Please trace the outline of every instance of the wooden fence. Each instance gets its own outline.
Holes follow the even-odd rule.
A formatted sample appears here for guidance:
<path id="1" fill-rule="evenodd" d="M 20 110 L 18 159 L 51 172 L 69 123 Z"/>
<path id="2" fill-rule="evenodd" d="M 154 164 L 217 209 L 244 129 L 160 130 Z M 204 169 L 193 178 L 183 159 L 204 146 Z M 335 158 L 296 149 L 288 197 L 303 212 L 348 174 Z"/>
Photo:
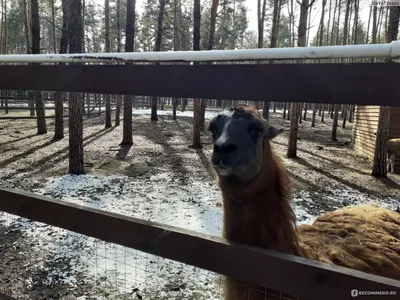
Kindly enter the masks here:
<path id="1" fill-rule="evenodd" d="M 400 77 L 399 66 L 393 63 L 371 64 L 322 64 L 210 65 L 130 65 L 106 66 L 90 65 L 82 66 L 68 65 L 0 65 L 0 89 L 12 89 L 143 95 L 240 100 L 351 104 L 400 106 L 398 91 Z M 313 261 L 290 255 L 239 245 L 229 244 L 223 239 L 124 216 L 41 197 L 33 194 L 0 188 L 0 210 L 5 212 L 65 229 L 219 273 L 292 294 L 311 299 L 351 299 L 351 290 L 396 291 L 400 296 L 400 281 Z M 374 296 L 374 300 L 383 298 L 387 296 Z"/>

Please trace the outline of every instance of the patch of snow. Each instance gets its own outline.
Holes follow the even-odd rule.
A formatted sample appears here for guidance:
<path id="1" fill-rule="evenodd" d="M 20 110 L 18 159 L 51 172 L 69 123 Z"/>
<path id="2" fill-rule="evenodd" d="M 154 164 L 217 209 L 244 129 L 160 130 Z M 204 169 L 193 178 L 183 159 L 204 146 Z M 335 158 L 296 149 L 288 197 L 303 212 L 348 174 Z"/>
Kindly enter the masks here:
<path id="1" fill-rule="evenodd" d="M 133 109 L 133 114 L 142 115 L 150 115 L 151 113 L 151 109 Z M 186 111 L 182 112 L 178 110 L 177 111 L 176 113 L 177 117 L 193 117 L 193 111 Z M 160 115 L 165 115 L 172 116 L 173 114 L 174 113 L 170 110 L 157 110 L 157 114 Z M 216 116 L 219 112 L 212 112 L 206 111 L 205 116 L 206 119 L 210 119 Z"/>

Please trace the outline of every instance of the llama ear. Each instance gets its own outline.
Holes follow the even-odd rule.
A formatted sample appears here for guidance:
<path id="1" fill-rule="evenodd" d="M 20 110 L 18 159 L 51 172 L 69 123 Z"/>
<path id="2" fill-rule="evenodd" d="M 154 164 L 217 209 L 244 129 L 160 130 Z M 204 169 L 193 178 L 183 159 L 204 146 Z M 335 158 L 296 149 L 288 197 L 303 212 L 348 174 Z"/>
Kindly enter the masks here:
<path id="1" fill-rule="evenodd" d="M 265 132 L 264 133 L 264 137 L 270 140 L 271 140 L 284 131 L 284 129 L 282 128 L 279 129 L 272 126 L 268 126 Z"/>

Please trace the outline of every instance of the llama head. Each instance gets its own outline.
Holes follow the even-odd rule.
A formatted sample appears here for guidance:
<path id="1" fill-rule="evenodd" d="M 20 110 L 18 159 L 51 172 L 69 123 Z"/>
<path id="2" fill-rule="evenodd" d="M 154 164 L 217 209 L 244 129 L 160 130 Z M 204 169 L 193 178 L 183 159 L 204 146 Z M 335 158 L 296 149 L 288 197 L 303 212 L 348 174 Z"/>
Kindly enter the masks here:
<path id="1" fill-rule="evenodd" d="M 265 161 L 266 156 L 264 151 L 270 151 L 269 146 L 266 150 L 266 143 L 281 133 L 284 129 L 278 129 L 270 125 L 262 117 L 256 108 L 246 105 L 237 105 L 219 114 L 210 121 L 208 130 L 212 132 L 213 141 L 212 164 L 219 177 L 223 177 L 227 179 L 243 182 L 252 180 L 262 169 L 264 163 L 269 163 Z"/>

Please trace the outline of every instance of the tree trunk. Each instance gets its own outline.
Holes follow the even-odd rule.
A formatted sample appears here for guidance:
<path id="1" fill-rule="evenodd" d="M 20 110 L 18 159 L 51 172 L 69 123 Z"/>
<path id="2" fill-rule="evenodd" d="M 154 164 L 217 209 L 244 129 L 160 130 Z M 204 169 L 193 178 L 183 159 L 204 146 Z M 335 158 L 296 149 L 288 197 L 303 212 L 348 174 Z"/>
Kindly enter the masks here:
<path id="1" fill-rule="evenodd" d="M 386 37 L 388 33 L 388 29 L 389 9 L 387 6 L 385 9 L 385 22 L 384 27 L 385 37 Z"/>
<path id="2" fill-rule="evenodd" d="M 299 104 L 297 103 L 291 103 L 290 110 L 290 122 L 289 141 L 287 155 L 288 158 L 293 158 L 297 157 L 297 149 L 298 129 L 299 109 L 298 110 Z"/>
<path id="3" fill-rule="evenodd" d="M 280 12 L 279 7 L 280 9 L 280 4 L 281 0 L 273 0 L 274 5 L 273 8 L 272 26 L 271 31 L 271 39 L 270 48 L 277 48 L 278 36 L 279 23 L 278 23 Z"/>
<path id="4" fill-rule="evenodd" d="M 40 54 L 40 28 L 39 11 L 38 0 L 31 0 L 31 9 L 32 23 L 31 27 L 32 33 L 32 54 Z M 47 129 L 45 116 L 45 112 L 43 100 L 41 91 L 34 91 L 34 97 L 36 110 L 37 120 L 37 134 L 43 134 L 47 133 Z"/>
<path id="5" fill-rule="evenodd" d="M 372 6 L 370 6 L 369 15 L 366 34 L 366 39 L 365 43 L 368 44 L 369 38 L 370 25 L 371 21 L 371 17 L 373 9 L 375 6 L 370 5 Z"/>
<path id="6" fill-rule="evenodd" d="M 299 103 L 299 108 L 298 106 L 299 112 L 299 118 L 298 120 L 299 124 L 302 124 L 302 113 L 303 103 Z"/>
<path id="7" fill-rule="evenodd" d="M 358 22 L 359 4 L 359 0 L 355 0 L 355 6 L 354 11 L 355 11 L 353 27 L 353 43 L 354 45 L 358 44 L 357 40 L 358 32 Z M 351 113 L 350 114 L 351 116 Z M 350 120 L 349 121 L 350 123 Z"/>
<path id="8" fill-rule="evenodd" d="M 372 37 L 372 44 L 376 44 L 377 42 L 377 6 L 374 6 L 373 11 L 373 15 Z"/>
<path id="9" fill-rule="evenodd" d="M 274 0 L 273 15 L 272 22 L 271 37 L 270 48 L 277 48 L 278 38 L 279 22 L 280 16 L 281 0 Z M 270 103 L 269 101 L 264 101 L 263 106 L 263 118 L 267 120 L 269 119 L 269 115 Z M 262 25 L 264 25 L 265 17 L 265 4 L 266 6 L 265 0 L 264 0 L 262 13 L 261 18 Z M 263 35 L 263 29 L 259 34 Z M 259 45 L 259 48 L 262 48 L 262 45 Z M 274 61 L 270 61 L 271 64 Z"/>
<path id="10" fill-rule="evenodd" d="M 313 107 L 312 120 L 311 126 L 314 127 L 315 127 L 316 114 L 317 110 L 317 104 L 315 103 L 313 103 Z"/>
<path id="11" fill-rule="evenodd" d="M 353 114 L 355 106 L 356 105 L 350 105 L 349 116 L 349 120 L 348 118 L 349 123 L 352 123 L 353 119 Z"/>
<path id="12" fill-rule="evenodd" d="M 86 9 L 86 5 L 85 0 L 82 0 L 82 11 L 81 15 L 82 23 L 81 29 L 82 27 L 82 51 L 84 54 L 85 50 L 85 23 Z"/>
<path id="13" fill-rule="evenodd" d="M 331 16 L 332 4 L 332 0 L 329 0 L 329 7 L 328 20 L 326 34 L 325 45 L 329 45 L 329 36 L 330 28 Z"/>
<path id="14" fill-rule="evenodd" d="M 200 120 L 201 108 L 200 99 L 193 99 L 193 106 L 193 141 L 192 148 L 202 148 L 200 136 Z M 193 37 L 193 51 L 200 51 L 200 31 L 201 13 L 200 0 L 194 0 L 194 7 L 193 14 L 194 18 Z"/>
<path id="15" fill-rule="evenodd" d="M 31 50 L 30 39 L 29 30 L 28 13 L 27 0 L 23 0 L 24 18 L 24 30 L 25 38 L 26 50 L 27 54 L 31 54 Z"/>
<path id="16" fill-rule="evenodd" d="M 133 52 L 134 48 L 135 24 L 135 8 L 136 0 L 127 0 L 127 5 L 126 28 L 126 33 L 125 52 Z M 123 139 L 120 145 L 133 145 L 132 132 L 132 107 L 133 95 L 124 95 L 124 106 L 123 135 Z"/>
<path id="17" fill-rule="evenodd" d="M 378 20 L 377 29 L 378 27 L 377 38 L 377 43 L 380 43 L 381 31 L 382 24 L 383 18 L 383 11 L 384 7 L 382 6 L 381 6 L 379 11 Z"/>
<path id="18" fill-rule="evenodd" d="M 69 101 L 69 173 L 74 174 L 83 174 L 84 172 L 83 134 L 82 103 L 81 95 L 78 93 L 71 93 Z M 69 0 L 69 12 L 68 33 L 69 53 L 82 53 L 82 9 L 80 0 Z"/>
<path id="19" fill-rule="evenodd" d="M 387 43 L 389 43 L 395 40 L 397 40 L 399 24 L 400 12 L 400 6 L 391 6 L 389 9 L 389 16 L 387 33 L 386 37 Z"/>
<path id="20" fill-rule="evenodd" d="M 263 118 L 267 120 L 269 120 L 269 116 L 270 102 L 268 101 L 264 101 L 263 112 Z"/>
<path id="21" fill-rule="evenodd" d="M 121 95 L 117 95 L 116 105 L 115 118 L 115 126 L 119 126 L 120 124 L 120 117 L 121 109 L 122 99 Z"/>
<path id="22" fill-rule="evenodd" d="M 159 52 L 161 49 L 161 45 L 163 33 L 163 23 L 165 7 L 165 1 L 167 0 L 159 0 L 159 11 L 157 25 L 157 32 L 155 44 L 154 51 Z M 155 96 L 153 96 L 152 100 L 151 115 L 151 119 L 152 121 L 156 121 L 158 120 L 157 111 L 157 106 L 158 98 Z M 155 64 L 158 65 L 158 63 Z"/>
<path id="23" fill-rule="evenodd" d="M 54 4 L 55 0 L 50 0 L 51 9 L 52 13 L 52 30 L 53 48 L 53 53 L 56 53 L 57 49 L 56 42 L 56 33 L 55 27 L 56 29 L 55 16 L 55 6 Z"/>
<path id="24" fill-rule="evenodd" d="M 177 4 L 177 0 L 174 0 L 174 18 L 173 37 L 173 50 L 176 51 L 178 50 L 177 31 L 178 33 L 177 24 L 178 24 L 177 19 L 177 11 L 178 7 Z M 173 120 L 176 120 L 177 105 L 178 99 L 174 97 L 172 100 L 173 110 Z M 214 28 L 215 30 L 215 26 L 214 24 Z M 212 24 L 212 19 L 211 22 Z"/>
<path id="25" fill-rule="evenodd" d="M 306 46 L 308 46 L 309 42 L 309 36 L 310 32 L 309 28 L 311 28 L 311 18 L 312 12 L 311 8 L 313 3 L 315 2 L 313 1 L 312 0 L 312 4 L 309 5 L 308 14 L 308 22 L 306 36 Z M 317 40 L 318 42 L 318 39 Z"/>
<path id="26" fill-rule="evenodd" d="M 371 176 L 383 178 L 387 176 L 387 142 L 389 134 L 390 114 L 390 107 L 386 106 L 380 106 L 379 118 L 378 127 L 376 138 L 373 165 L 372 172 Z"/>
<path id="27" fill-rule="evenodd" d="M 336 30 L 336 14 L 338 6 L 338 0 L 335 0 L 335 4 L 333 16 L 332 21 L 332 29 L 330 35 L 330 45 L 334 45 L 334 34 Z"/>
<path id="28" fill-rule="evenodd" d="M 111 50 L 110 41 L 110 13 L 109 0 L 105 0 L 105 50 L 108 54 Z M 106 94 L 105 97 L 105 128 L 109 128 L 112 127 L 111 116 L 111 111 L 110 94 Z"/>
<path id="29" fill-rule="evenodd" d="M 319 42 L 319 46 L 321 46 L 323 45 L 324 29 L 324 24 L 325 8 L 327 0 L 323 0 L 322 3 L 322 9 L 320 23 L 320 29 Z"/>
<path id="30" fill-rule="evenodd" d="M 200 129 L 201 131 L 205 131 L 205 115 L 207 104 L 207 99 L 201 99 L 200 106 L 200 118 L 199 116 L 200 122 Z"/>
<path id="31" fill-rule="evenodd" d="M 349 13 L 350 15 L 350 5 L 351 1 L 349 0 L 348 0 L 346 5 L 345 18 L 344 22 L 343 37 L 342 43 L 343 45 L 347 45 L 348 33 Z"/>
<path id="32" fill-rule="evenodd" d="M 211 13 L 210 27 L 210 31 L 208 45 L 208 50 L 213 50 L 215 31 L 216 23 L 217 11 L 219 3 L 219 0 L 212 0 Z"/>
<path id="33" fill-rule="evenodd" d="M 121 10 L 120 6 L 121 4 L 121 0 L 116 0 L 116 14 L 117 32 L 117 52 L 121 52 L 121 23 L 120 18 L 121 20 L 120 14 Z M 119 120 L 119 117 L 118 118 Z M 119 123 L 118 124 L 119 126 Z"/>
<path id="34" fill-rule="evenodd" d="M 24 18 L 24 32 L 25 38 L 26 52 L 27 54 L 31 54 L 31 47 L 29 31 L 29 26 L 30 22 L 27 20 L 29 19 L 28 15 L 28 11 L 27 0 L 23 0 Z M 28 94 L 28 105 L 30 109 L 30 116 L 35 116 L 35 109 L 33 92 L 29 91 Z"/>
<path id="35" fill-rule="evenodd" d="M 290 116 L 290 125 L 289 140 L 287 154 L 287 158 L 293 158 L 297 157 L 297 150 L 298 128 L 298 123 L 300 115 L 300 103 L 291 103 Z M 310 5 L 308 0 L 302 0 L 300 7 L 300 16 L 298 30 L 298 47 L 306 47 L 306 38 L 307 26 L 308 12 Z M 313 3 L 311 1 L 311 6 Z"/>
<path id="36" fill-rule="evenodd" d="M 121 34 L 120 19 L 120 15 L 121 7 L 120 9 L 121 0 L 117 0 L 116 3 L 116 12 L 117 32 L 117 52 L 121 52 Z M 116 105 L 115 120 L 115 126 L 119 126 L 120 125 L 120 121 L 121 101 L 122 103 L 121 95 L 117 95 Z"/>
<path id="37" fill-rule="evenodd" d="M 346 124 L 347 116 L 348 105 L 344 105 L 343 110 L 343 117 L 342 128 L 345 128 Z"/>
<path id="38" fill-rule="evenodd" d="M 56 92 L 55 99 L 55 126 L 53 140 L 59 140 L 64 138 L 64 126 L 63 113 L 64 115 L 63 108 L 63 99 L 65 95 L 60 92 Z M 68 12 L 69 0 L 62 0 L 62 9 L 63 13 L 62 20 L 62 28 L 59 53 L 62 54 L 67 53 L 68 47 L 68 21 L 69 17 Z"/>
<path id="39" fill-rule="evenodd" d="M 332 141 L 336 141 L 337 139 L 337 129 L 338 125 L 339 109 L 340 104 L 335 104 L 334 107 L 334 113 L 332 129 L 332 133 L 331 137 Z"/>
<path id="40" fill-rule="evenodd" d="M 287 102 L 284 102 L 283 115 L 283 119 L 286 119 L 286 114 L 287 106 Z"/>
<path id="41" fill-rule="evenodd" d="M 262 7 L 261 4 L 261 0 L 258 0 L 257 4 L 257 8 L 258 28 L 258 48 L 263 48 L 264 36 L 264 26 L 266 10 L 266 0 L 263 0 Z M 254 104 L 257 110 L 261 109 L 260 108 L 260 104 L 259 101 L 255 101 Z"/>
<path id="42" fill-rule="evenodd" d="M 340 23 L 341 10 L 342 0 L 339 0 L 338 15 L 337 23 L 336 34 L 336 45 L 339 45 L 340 43 L 339 39 Z"/>
<path id="43" fill-rule="evenodd" d="M 2 18 L 4 24 L 4 28 L 3 45 L 3 54 L 7 54 L 8 52 L 7 48 L 8 42 L 7 43 L 8 35 L 8 29 L 7 12 L 7 1 L 5 0 L 4 3 L 4 18 Z"/>

